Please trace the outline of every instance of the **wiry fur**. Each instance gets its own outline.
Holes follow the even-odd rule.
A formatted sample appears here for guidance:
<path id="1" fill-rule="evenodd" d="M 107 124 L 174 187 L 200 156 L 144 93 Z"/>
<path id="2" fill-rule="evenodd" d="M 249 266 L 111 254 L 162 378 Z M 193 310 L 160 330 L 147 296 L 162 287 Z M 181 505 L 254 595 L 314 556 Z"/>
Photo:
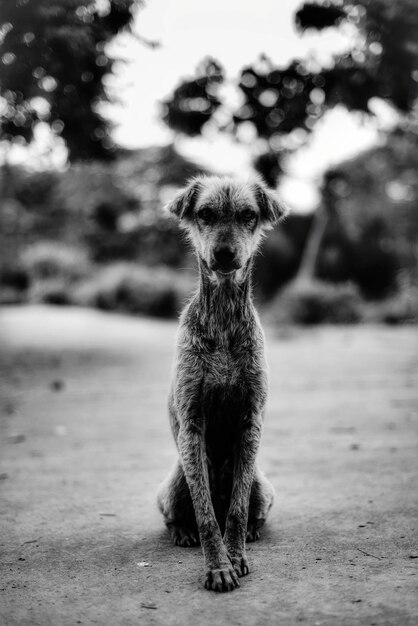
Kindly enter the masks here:
<path id="1" fill-rule="evenodd" d="M 264 355 L 264 337 L 251 297 L 250 275 L 253 256 L 265 230 L 278 221 L 286 212 L 275 196 L 258 181 L 243 184 L 232 179 L 209 177 L 195 179 L 173 202 L 169 207 L 185 227 L 197 254 L 200 272 L 199 289 L 181 315 L 173 380 L 169 400 L 169 411 L 172 429 L 179 453 L 179 460 L 159 490 L 158 502 L 175 544 L 183 546 L 202 544 L 206 569 L 205 588 L 227 592 L 239 585 L 238 578 L 249 572 L 244 542 L 257 539 L 273 500 L 273 488 L 255 464 L 261 434 L 263 413 L 267 392 L 267 368 Z"/>

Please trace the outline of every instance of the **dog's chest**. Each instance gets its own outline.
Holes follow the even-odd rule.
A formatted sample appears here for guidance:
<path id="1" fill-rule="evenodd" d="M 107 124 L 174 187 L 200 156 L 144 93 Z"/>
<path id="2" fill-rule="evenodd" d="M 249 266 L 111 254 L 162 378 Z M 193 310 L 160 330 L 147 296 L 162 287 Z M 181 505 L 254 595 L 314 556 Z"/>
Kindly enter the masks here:
<path id="1" fill-rule="evenodd" d="M 254 363 L 255 339 L 252 329 L 237 331 L 227 325 L 224 329 L 220 324 L 214 332 L 201 333 L 199 345 L 200 350 L 199 354 L 203 368 L 203 375 L 207 383 L 213 386 L 222 385 L 227 387 L 242 384 L 245 371 Z"/>
<path id="2" fill-rule="evenodd" d="M 206 384 L 204 390 L 202 401 L 202 405 L 204 409 L 205 435 L 207 452 L 210 459 L 215 465 L 219 465 L 232 456 L 233 450 L 241 431 L 241 426 L 245 411 L 245 392 L 241 386 L 232 384 L 228 385 L 214 385 Z"/>
<path id="3" fill-rule="evenodd" d="M 205 380 L 206 384 L 215 387 L 219 386 L 230 387 L 235 385 L 239 385 L 242 372 L 242 359 L 240 354 L 232 351 L 227 347 L 214 347 L 211 351 L 206 354 L 205 363 Z"/>

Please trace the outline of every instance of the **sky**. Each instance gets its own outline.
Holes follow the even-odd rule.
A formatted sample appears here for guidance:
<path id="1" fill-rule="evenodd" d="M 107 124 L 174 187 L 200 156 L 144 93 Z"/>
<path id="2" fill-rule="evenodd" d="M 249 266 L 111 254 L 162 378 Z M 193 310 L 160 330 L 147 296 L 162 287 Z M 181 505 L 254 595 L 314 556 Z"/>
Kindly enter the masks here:
<path id="1" fill-rule="evenodd" d="M 130 148 L 167 144 L 173 140 L 173 134 L 159 118 L 161 101 L 167 97 L 183 78 L 191 77 L 204 56 L 212 56 L 220 62 L 226 73 L 227 81 L 234 81 L 242 67 L 253 62 L 264 52 L 274 63 L 284 66 L 292 59 L 314 53 L 323 63 L 329 61 L 332 53 L 344 50 L 349 42 L 349 34 L 330 29 L 325 33 L 306 34 L 302 36 L 295 30 L 293 17 L 302 0 L 209 0 L 146 0 L 145 6 L 138 11 L 133 28 L 136 37 L 124 32 L 111 45 L 109 51 L 126 62 L 116 64 L 115 73 L 107 82 L 107 90 L 117 99 L 117 103 L 103 107 L 103 113 L 115 123 L 114 138 L 118 144 Z M 311 135 L 308 146 L 291 159 L 281 186 L 282 195 L 289 205 L 299 211 L 311 211 L 319 199 L 318 188 L 322 174 L 328 166 L 350 157 L 376 143 L 378 135 L 375 123 L 363 121 L 340 108 L 326 115 Z M 250 174 L 252 153 L 248 146 L 239 145 L 226 136 L 208 132 L 202 139 L 176 139 L 176 145 L 181 153 L 218 172 L 245 175 Z M 31 148 L 33 155 L 45 148 L 50 140 L 46 128 L 39 128 L 36 145 Z M 65 162 L 65 151 L 56 149 L 56 162 Z M 154 49 L 141 42 L 141 38 L 157 42 L 161 45 Z M 382 109 L 381 114 L 390 121 L 390 113 Z"/>

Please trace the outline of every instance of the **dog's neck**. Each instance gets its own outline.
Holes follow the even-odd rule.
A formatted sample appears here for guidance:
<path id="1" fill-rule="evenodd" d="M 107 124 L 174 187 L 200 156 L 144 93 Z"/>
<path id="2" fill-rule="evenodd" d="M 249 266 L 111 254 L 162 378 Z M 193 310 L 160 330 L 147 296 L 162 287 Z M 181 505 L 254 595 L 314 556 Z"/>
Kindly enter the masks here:
<path id="1" fill-rule="evenodd" d="M 203 321 L 211 324 L 217 330 L 233 328 L 232 320 L 248 319 L 252 316 L 253 308 L 251 298 L 252 294 L 251 283 L 252 259 L 248 262 L 246 266 L 228 275 L 223 276 L 211 271 L 203 261 L 199 258 L 199 270 L 200 278 L 198 295 L 199 299 L 201 316 Z"/>

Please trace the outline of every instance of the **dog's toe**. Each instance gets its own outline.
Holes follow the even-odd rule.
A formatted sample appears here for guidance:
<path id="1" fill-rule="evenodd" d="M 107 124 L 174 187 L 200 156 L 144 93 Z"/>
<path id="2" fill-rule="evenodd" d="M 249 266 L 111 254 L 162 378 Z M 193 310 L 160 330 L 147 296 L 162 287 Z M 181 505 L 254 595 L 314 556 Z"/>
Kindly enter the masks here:
<path id="1" fill-rule="evenodd" d="M 185 526 L 173 523 L 167 524 L 173 544 L 180 547 L 194 547 L 200 544 L 198 533 L 191 529 Z"/>
<path id="2" fill-rule="evenodd" d="M 234 568 L 235 573 L 239 576 L 237 577 L 242 577 L 248 575 L 250 570 L 249 569 L 248 561 L 245 555 L 241 557 L 230 557 L 231 562 Z"/>
<path id="3" fill-rule="evenodd" d="M 257 520 L 252 520 L 248 522 L 247 529 L 246 542 L 253 542 L 259 539 L 261 535 L 261 529 L 265 522 L 265 519 L 255 519 Z"/>
<path id="4" fill-rule="evenodd" d="M 231 591 L 240 586 L 237 575 L 232 567 L 225 567 L 227 568 L 209 570 L 206 574 L 206 579 L 204 585 L 206 589 L 221 592 L 226 592 Z"/>

